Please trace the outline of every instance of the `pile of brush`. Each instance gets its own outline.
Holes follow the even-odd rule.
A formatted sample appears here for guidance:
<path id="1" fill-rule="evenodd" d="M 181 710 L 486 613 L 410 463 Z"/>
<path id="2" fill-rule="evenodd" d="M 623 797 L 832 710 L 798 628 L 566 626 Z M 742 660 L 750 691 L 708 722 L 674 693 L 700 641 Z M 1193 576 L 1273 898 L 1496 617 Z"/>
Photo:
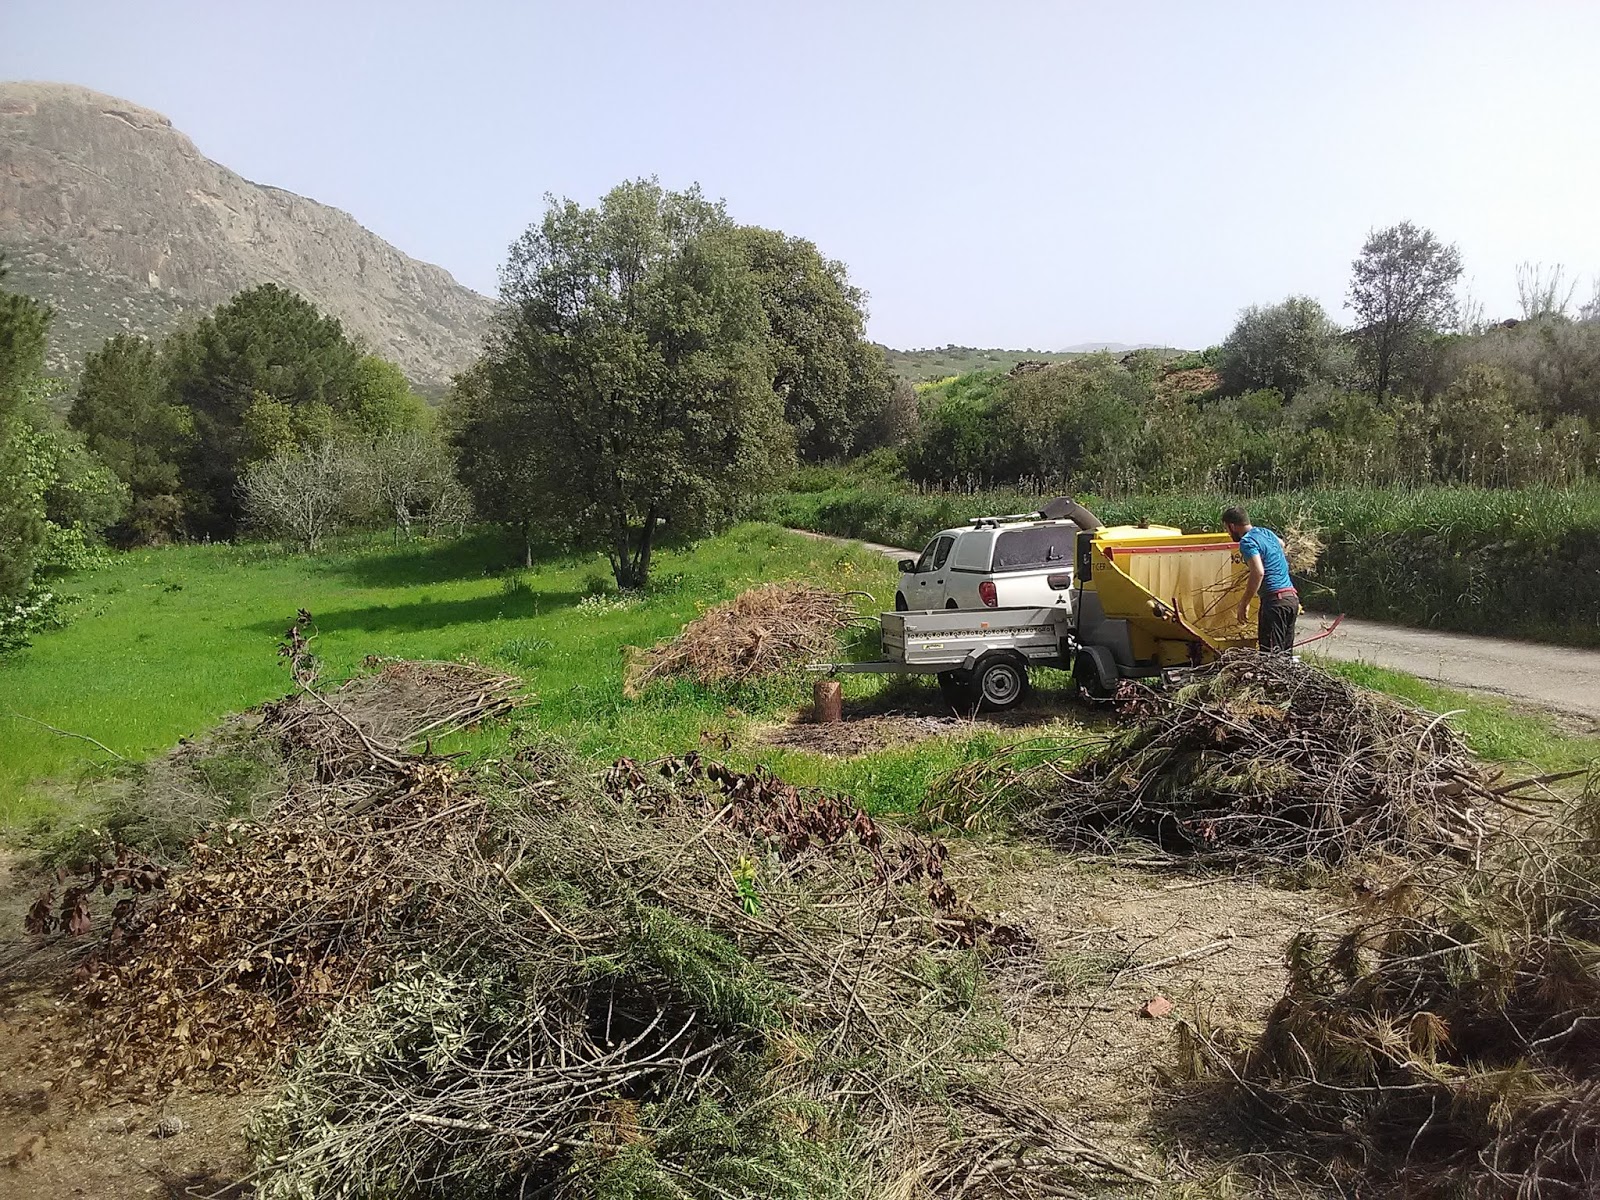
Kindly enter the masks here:
<path id="1" fill-rule="evenodd" d="M 1364 852 L 1473 858 L 1480 854 L 1488 813 L 1509 806 L 1547 780 L 1504 783 L 1483 767 L 1443 717 L 1363 689 L 1289 657 L 1237 651 L 1198 673 L 1173 694 L 1142 689 L 1121 705 L 1133 725 L 1108 739 L 1053 747 L 1025 745 L 963 769 L 941 785 L 940 798 L 946 819 L 972 822 L 1000 809 L 1046 837 L 1078 849 L 1110 845 L 1128 836 L 1149 840 L 1172 852 L 1226 861 L 1343 861 Z"/>
<path id="2" fill-rule="evenodd" d="M 1187 1028 L 1184 1048 L 1188 1069 L 1237 1095 L 1249 1115 L 1299 1150 L 1319 1147 L 1345 1172 L 1354 1191 L 1426 1197 L 1587 1197 L 1600 1194 L 1600 795 L 1592 784 L 1587 795 L 1558 816 L 1533 825 L 1446 886 L 1399 886 L 1368 900 L 1364 920 L 1334 939 L 1301 934 L 1289 948 L 1290 983 L 1258 1040 Z"/>
<path id="3" fill-rule="evenodd" d="M 548 747 L 518 746 L 467 774 L 450 760 L 397 743 L 400 734 L 498 709 L 503 691 L 472 669 L 393 666 L 355 687 L 324 693 L 297 667 L 301 694 L 262 722 L 263 735 L 292 741 L 286 794 L 256 821 L 219 825 L 189 848 L 189 866 L 153 879 L 139 861 L 113 863 L 94 878 L 145 896 L 86 966 L 61 1054 L 98 1069 L 101 1088 L 247 1083 L 272 1063 L 284 1068 L 252 1129 L 262 1197 L 527 1195 L 1088 1196 L 1138 1177 L 1057 1120 L 989 1087 L 974 1060 L 1006 1038 L 1002 1006 L 984 984 L 986 963 L 1034 952 L 1026 933 L 973 910 L 946 880 L 940 842 L 882 825 L 847 801 L 691 757 L 615 765 L 601 781 Z M 974 1130 L 983 1150 L 949 1136 L 952 1125 Z M 459 685 L 452 700 L 436 690 L 447 675 Z"/>
<path id="4" fill-rule="evenodd" d="M 518 679 L 465 664 L 394 662 L 324 693 L 313 686 L 314 670 L 299 671 L 300 691 L 264 706 L 249 735 L 289 765 L 261 819 L 215 822 L 184 848 L 183 864 L 155 863 L 121 845 L 59 872 L 56 884 L 35 901 L 26 923 L 30 934 L 85 934 L 103 926 L 106 935 L 79 961 L 77 995 L 90 1014 L 74 1056 L 102 1068 L 101 1082 L 135 1078 L 164 1083 L 200 1071 L 250 1071 L 265 1061 L 280 1060 L 335 1007 L 365 992 L 386 966 L 385 947 L 398 931 L 430 920 L 430 903 L 408 868 L 420 854 L 453 856 L 483 828 L 483 802 L 458 792 L 449 760 L 407 751 L 408 746 L 502 715 L 512 708 Z M 97 898 L 112 910 L 96 921 Z"/>
<path id="5" fill-rule="evenodd" d="M 709 688 L 786 675 L 837 649 L 843 634 L 864 624 L 849 594 L 834 593 L 802 582 L 769 583 L 744 591 L 729 602 L 709 609 L 673 639 L 646 651 L 635 649 L 627 666 L 624 693 L 635 698 L 651 683 L 684 678 Z"/>

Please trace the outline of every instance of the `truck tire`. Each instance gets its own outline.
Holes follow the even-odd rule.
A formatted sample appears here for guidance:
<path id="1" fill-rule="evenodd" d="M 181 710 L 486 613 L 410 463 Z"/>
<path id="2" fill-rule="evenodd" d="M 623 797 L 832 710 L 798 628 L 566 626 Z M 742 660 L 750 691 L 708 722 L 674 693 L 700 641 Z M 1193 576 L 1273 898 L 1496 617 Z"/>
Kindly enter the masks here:
<path id="1" fill-rule="evenodd" d="M 980 710 L 1004 711 L 1014 707 L 1026 697 L 1031 687 L 1026 664 L 1011 654 L 993 654 L 980 660 L 973 674 L 973 689 Z"/>
<path id="2" fill-rule="evenodd" d="M 938 673 L 937 677 L 942 697 L 946 704 L 961 713 L 970 713 L 972 709 L 972 693 L 970 676 L 964 671 L 944 671 Z"/>
<path id="3" fill-rule="evenodd" d="M 897 591 L 894 601 L 894 611 L 901 612 L 909 611 L 909 606 L 903 594 Z"/>

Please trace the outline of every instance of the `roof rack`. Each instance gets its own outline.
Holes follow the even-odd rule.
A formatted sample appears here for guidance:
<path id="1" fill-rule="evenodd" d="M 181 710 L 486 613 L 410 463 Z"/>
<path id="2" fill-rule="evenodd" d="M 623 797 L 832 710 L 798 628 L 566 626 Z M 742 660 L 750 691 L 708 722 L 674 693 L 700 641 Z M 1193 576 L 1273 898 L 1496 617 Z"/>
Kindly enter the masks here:
<path id="1" fill-rule="evenodd" d="M 970 519 L 969 524 L 975 528 L 993 528 L 1001 524 L 1041 520 L 1040 512 L 1036 512 L 994 516 L 978 517 Z"/>

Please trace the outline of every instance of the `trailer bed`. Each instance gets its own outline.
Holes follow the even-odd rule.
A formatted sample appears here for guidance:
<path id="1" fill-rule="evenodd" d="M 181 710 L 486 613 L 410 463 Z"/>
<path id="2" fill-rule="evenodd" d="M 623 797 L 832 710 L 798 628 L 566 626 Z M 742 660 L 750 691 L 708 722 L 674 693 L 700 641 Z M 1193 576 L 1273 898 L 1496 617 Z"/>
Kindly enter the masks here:
<path id="1" fill-rule="evenodd" d="M 883 659 L 873 662 L 819 664 L 815 669 L 843 673 L 933 673 L 969 669 L 983 656 L 995 650 L 1018 653 L 1035 666 L 1064 666 L 1069 653 L 1070 614 L 1063 606 L 889 612 L 880 614 Z"/>

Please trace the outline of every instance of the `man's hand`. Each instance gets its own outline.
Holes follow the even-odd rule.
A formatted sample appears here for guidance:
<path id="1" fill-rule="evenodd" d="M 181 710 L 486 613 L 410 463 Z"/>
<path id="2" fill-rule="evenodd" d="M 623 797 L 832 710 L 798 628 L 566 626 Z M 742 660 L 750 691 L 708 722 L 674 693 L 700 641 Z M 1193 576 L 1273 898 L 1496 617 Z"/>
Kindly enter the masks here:
<path id="1" fill-rule="evenodd" d="M 1249 602 L 1247 598 L 1246 600 L 1240 602 L 1236 610 L 1236 618 L 1238 623 L 1242 625 L 1248 623 L 1248 610 Z"/>

